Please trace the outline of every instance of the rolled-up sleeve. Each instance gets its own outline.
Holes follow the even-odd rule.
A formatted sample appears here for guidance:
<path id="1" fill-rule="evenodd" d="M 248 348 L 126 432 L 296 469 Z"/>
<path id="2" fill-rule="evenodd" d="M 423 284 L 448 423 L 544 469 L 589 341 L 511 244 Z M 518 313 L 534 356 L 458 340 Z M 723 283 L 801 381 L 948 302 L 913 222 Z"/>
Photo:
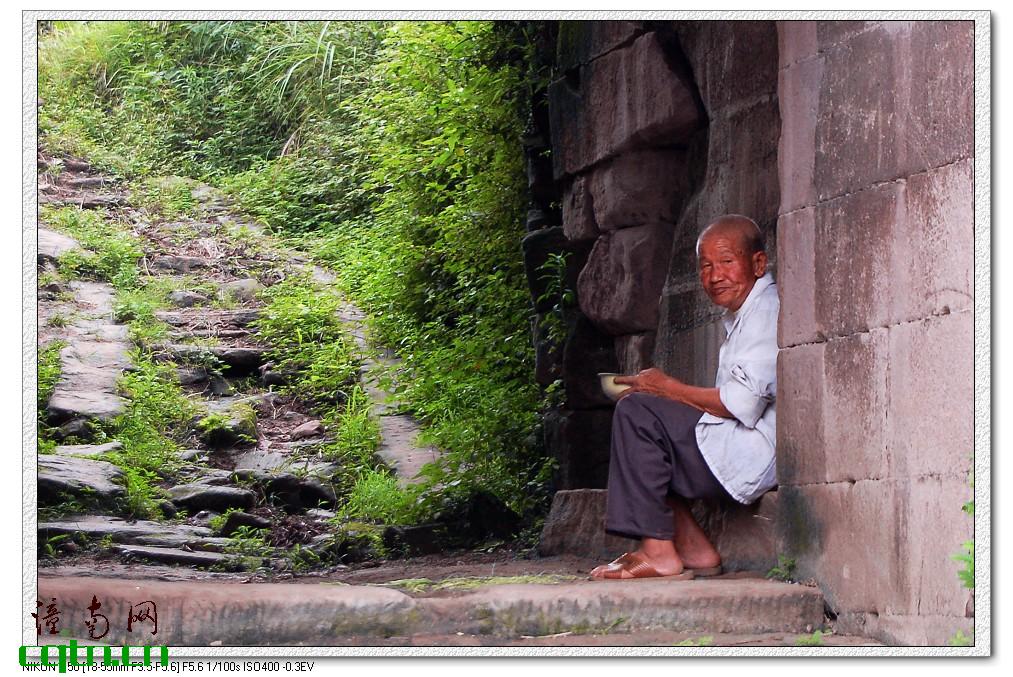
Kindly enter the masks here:
<path id="1" fill-rule="evenodd" d="M 776 364 L 758 361 L 750 364 L 734 364 L 730 370 L 730 379 L 719 388 L 719 397 L 729 412 L 747 428 L 753 429 L 769 404 L 774 398 L 774 384 Z"/>

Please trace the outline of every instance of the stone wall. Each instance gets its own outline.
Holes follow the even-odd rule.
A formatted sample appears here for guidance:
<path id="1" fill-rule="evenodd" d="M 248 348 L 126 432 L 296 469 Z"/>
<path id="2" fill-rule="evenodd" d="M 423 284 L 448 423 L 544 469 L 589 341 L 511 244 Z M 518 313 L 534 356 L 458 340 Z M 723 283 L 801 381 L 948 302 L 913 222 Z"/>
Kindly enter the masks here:
<path id="1" fill-rule="evenodd" d="M 973 447 L 972 213 L 973 149 L 973 23 L 965 22 L 561 22 L 541 127 L 552 159 L 542 163 L 542 176 L 559 194 L 559 211 L 544 233 L 528 235 L 572 254 L 564 276 L 577 292 L 577 306 L 566 309 L 566 344 L 545 350 L 540 379 L 562 378 L 566 402 L 545 417 L 546 445 L 560 460 L 557 489 L 603 487 L 607 473 L 611 405 L 598 396 L 594 371 L 634 372 L 652 364 L 692 384 L 712 385 L 723 331 L 696 278 L 694 245 L 698 233 L 714 216 L 735 211 L 753 217 L 764 230 L 781 297 L 778 374 L 778 488 L 750 507 L 698 503 L 693 508 L 731 569 L 768 569 L 781 554 L 796 559 L 798 578 L 817 581 L 840 630 L 902 644 L 942 644 L 958 630 L 972 630 L 953 555 L 971 535 L 972 522 L 960 509 L 971 494 L 968 475 Z M 604 505 L 603 492 L 565 493 L 552 514 L 571 518 L 547 526 L 549 551 L 591 553 L 614 546 L 600 537 L 576 538 L 584 523 L 596 528 Z"/>
<path id="2" fill-rule="evenodd" d="M 797 558 L 800 577 L 815 577 L 839 617 L 841 630 L 908 644 L 940 644 L 971 622 L 964 618 L 968 592 L 961 588 L 951 556 L 971 534 L 971 521 L 959 508 L 971 495 L 968 476 L 973 448 L 972 210 L 973 150 L 973 24 L 969 22 L 779 22 L 779 95 L 782 123 L 779 157 L 778 257 L 781 298 L 778 412 L 779 550 Z"/>
<path id="3" fill-rule="evenodd" d="M 561 310 L 567 334 L 562 346 L 554 345 L 538 328 L 552 311 L 548 304 L 536 308 L 540 316 L 535 329 L 539 360 L 539 383 L 560 389 L 562 402 L 544 417 L 546 446 L 559 462 L 556 489 L 599 488 L 606 484 L 613 403 L 601 393 L 597 372 L 634 372 L 652 365 L 660 299 L 679 218 L 690 192 L 690 142 L 707 123 L 671 22 L 559 22 L 552 81 L 547 90 L 547 117 L 540 131 L 550 137 L 552 181 L 561 196 L 558 226 L 551 218 L 524 239 L 533 298 L 539 298 L 539 262 L 554 253 L 569 253 L 566 281 L 577 302 Z"/>

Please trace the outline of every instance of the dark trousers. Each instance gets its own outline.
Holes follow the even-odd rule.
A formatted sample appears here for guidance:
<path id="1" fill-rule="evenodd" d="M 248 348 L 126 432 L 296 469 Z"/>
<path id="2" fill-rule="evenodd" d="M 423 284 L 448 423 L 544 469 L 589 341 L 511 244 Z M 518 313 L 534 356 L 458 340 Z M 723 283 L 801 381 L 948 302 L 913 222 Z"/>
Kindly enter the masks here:
<path id="1" fill-rule="evenodd" d="M 606 516 L 606 532 L 630 538 L 671 539 L 674 534 L 672 508 L 665 502 L 668 496 L 673 495 L 688 499 L 730 497 L 712 473 L 696 444 L 695 427 L 703 412 L 670 399 L 640 393 L 634 393 L 621 399 L 616 406 L 613 419 Z"/>

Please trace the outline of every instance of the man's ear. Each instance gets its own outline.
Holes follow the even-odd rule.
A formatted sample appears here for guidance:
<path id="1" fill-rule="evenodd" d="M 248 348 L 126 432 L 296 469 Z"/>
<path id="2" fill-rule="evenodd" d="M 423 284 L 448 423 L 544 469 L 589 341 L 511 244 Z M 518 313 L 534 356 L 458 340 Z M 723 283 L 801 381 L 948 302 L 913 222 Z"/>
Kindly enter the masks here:
<path id="1" fill-rule="evenodd" d="M 752 259 L 754 277 L 758 278 L 762 277 L 766 271 L 768 260 L 766 253 L 764 251 L 760 251 L 753 254 Z"/>

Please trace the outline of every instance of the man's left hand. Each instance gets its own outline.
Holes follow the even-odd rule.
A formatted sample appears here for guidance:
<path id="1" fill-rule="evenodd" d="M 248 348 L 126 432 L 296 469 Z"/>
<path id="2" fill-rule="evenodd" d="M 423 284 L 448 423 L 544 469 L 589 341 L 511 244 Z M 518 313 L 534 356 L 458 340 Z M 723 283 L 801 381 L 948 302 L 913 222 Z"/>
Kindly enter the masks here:
<path id="1" fill-rule="evenodd" d="M 650 368 L 641 371 L 635 376 L 618 376 L 613 379 L 616 384 L 628 384 L 632 386 L 619 394 L 619 399 L 635 392 L 639 392 L 675 400 L 674 391 L 682 383 L 676 378 L 669 376 L 659 369 L 655 368 Z"/>

